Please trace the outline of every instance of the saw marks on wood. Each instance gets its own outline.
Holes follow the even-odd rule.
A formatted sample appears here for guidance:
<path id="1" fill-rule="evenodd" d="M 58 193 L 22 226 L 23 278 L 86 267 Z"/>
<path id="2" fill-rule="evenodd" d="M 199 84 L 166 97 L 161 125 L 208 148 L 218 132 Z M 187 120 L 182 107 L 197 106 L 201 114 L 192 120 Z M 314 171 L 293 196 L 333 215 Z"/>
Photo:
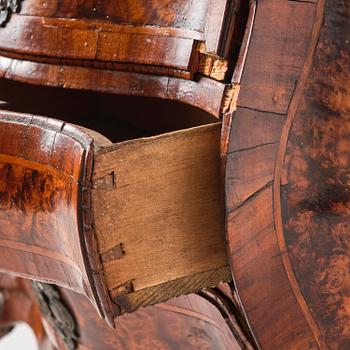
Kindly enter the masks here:
<path id="1" fill-rule="evenodd" d="M 217 123 L 153 137 L 128 141 L 113 146 L 96 155 L 95 165 L 93 197 L 95 224 L 100 254 L 104 257 L 102 261 L 109 292 L 115 297 L 139 291 L 172 281 L 226 267 L 228 263 L 226 253 L 224 234 L 223 200 L 221 196 L 220 181 L 220 131 L 221 123 Z M 200 282 L 181 289 L 182 293 L 214 284 L 210 274 Z M 123 254 L 115 254 L 115 259 L 111 258 L 117 246 L 122 247 Z M 164 288 L 168 296 L 178 294 L 176 289 L 168 291 Z M 104 183 L 103 178 L 108 178 Z"/>

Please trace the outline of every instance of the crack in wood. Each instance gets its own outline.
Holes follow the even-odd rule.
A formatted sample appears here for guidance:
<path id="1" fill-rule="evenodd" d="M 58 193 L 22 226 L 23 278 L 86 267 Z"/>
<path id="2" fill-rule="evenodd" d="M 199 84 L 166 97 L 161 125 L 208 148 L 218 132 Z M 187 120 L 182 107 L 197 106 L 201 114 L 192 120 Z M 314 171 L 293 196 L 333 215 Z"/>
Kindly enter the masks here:
<path id="1" fill-rule="evenodd" d="M 271 187 L 274 181 L 272 181 L 274 180 L 270 181 L 255 192 L 246 199 L 241 203 L 233 208 L 228 209 L 227 212 L 228 216 L 245 205 L 249 203 L 252 199 L 256 197 L 262 192 L 268 188 Z"/>
<path id="2" fill-rule="evenodd" d="M 232 151 L 227 153 L 229 155 L 237 153 L 246 151 L 250 151 L 258 148 L 270 145 L 274 145 L 279 143 L 279 140 L 274 142 L 269 142 L 261 144 L 246 148 L 244 148 Z"/>

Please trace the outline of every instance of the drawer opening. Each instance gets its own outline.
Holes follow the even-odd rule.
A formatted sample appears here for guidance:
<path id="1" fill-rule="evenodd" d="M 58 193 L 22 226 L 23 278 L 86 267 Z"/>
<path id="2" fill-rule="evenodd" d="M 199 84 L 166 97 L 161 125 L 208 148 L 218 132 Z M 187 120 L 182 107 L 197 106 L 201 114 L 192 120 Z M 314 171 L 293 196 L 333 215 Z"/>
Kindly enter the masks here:
<path id="1" fill-rule="evenodd" d="M 0 108 L 13 111 L 55 118 L 94 130 L 102 134 L 113 142 L 118 142 L 143 137 L 147 137 L 169 132 L 217 122 L 217 118 L 202 110 L 195 107 L 178 102 L 156 98 L 137 96 L 125 96 L 78 90 L 60 88 L 36 86 L 12 81 L 0 78 Z"/>
<path id="2" fill-rule="evenodd" d="M 221 178 L 220 149 L 221 122 L 216 118 L 196 108 L 176 102 L 151 98 L 111 95 L 73 90 L 32 86 L 0 79 L 0 100 L 7 102 L 0 108 L 14 111 L 57 118 L 98 132 L 110 140 L 95 148 L 92 190 L 93 219 L 98 249 L 108 291 L 121 313 L 133 311 L 141 307 L 158 303 L 177 296 L 194 292 L 206 287 L 215 287 L 221 282 L 231 280 L 225 244 L 224 209 Z"/>

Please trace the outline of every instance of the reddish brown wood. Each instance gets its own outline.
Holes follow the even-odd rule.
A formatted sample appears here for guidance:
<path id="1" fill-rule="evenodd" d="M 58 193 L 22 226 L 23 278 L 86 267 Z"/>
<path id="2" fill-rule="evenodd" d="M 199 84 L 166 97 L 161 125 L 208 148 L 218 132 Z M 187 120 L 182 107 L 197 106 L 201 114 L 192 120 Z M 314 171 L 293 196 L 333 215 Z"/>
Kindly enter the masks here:
<path id="1" fill-rule="evenodd" d="M 163 66 L 176 69 L 190 70 L 191 56 L 195 41 L 191 38 L 191 33 L 177 33 L 175 28 L 168 30 L 169 34 L 165 31 L 164 36 L 160 36 L 156 27 L 150 27 L 144 31 L 143 27 L 130 30 L 131 25 L 118 25 L 115 29 L 110 22 L 105 26 L 98 22 L 82 20 L 71 23 L 70 19 L 43 18 L 34 13 L 30 16 L 15 15 L 2 31 L 0 46 L 2 50 L 11 56 L 11 52 L 16 53 L 22 53 L 26 59 L 27 55 L 53 57 L 65 59 L 79 59 L 118 62 L 129 62 L 157 66 Z M 21 27 L 29 28 L 26 32 L 20 32 Z M 165 45 L 167 49 L 163 50 Z M 142 46 L 142 50 L 138 49 Z"/>
<path id="2" fill-rule="evenodd" d="M 77 3 L 56 0 L 49 4 L 43 4 L 41 0 L 26 0 L 1 28 L 0 43 L 0 77 L 29 83 L 100 91 L 126 95 L 150 96 L 181 101 L 201 108 L 218 117 L 224 109 L 228 86 L 223 80 L 229 80 L 234 62 L 231 51 L 238 51 L 240 43 L 232 45 L 237 25 L 242 23 L 236 20 L 241 1 L 237 0 L 203 0 L 190 1 L 130 0 L 117 5 L 107 5 L 95 2 Z M 203 62 L 210 62 L 209 67 L 203 68 Z M 213 77 L 215 79 L 205 79 L 202 75 Z"/>
<path id="3" fill-rule="evenodd" d="M 145 127 L 151 114 L 160 114 L 156 120 L 177 118 L 177 110 L 169 103 L 168 109 L 157 109 L 161 104 L 154 99 L 154 108 L 136 113 L 137 96 L 153 97 L 181 102 L 201 109 L 218 118 L 223 117 L 221 140 L 222 170 L 225 174 L 226 210 L 229 259 L 236 290 L 230 290 L 225 283 L 218 289 L 198 292 L 208 301 L 193 295 L 135 312 L 139 308 L 230 279 L 222 233 L 219 163 L 208 174 L 170 157 L 175 154 L 196 165 L 219 160 L 219 129 L 205 142 L 197 142 L 196 132 L 185 131 L 114 145 L 96 133 L 58 121 L 0 112 L 0 269 L 23 277 L 54 283 L 64 288 L 55 289 L 53 300 L 72 316 L 77 337 L 72 340 L 79 349 L 195 348 L 224 349 L 238 346 L 222 317 L 227 321 L 241 348 L 284 349 L 347 349 L 350 345 L 348 293 L 349 157 L 349 49 L 348 40 L 350 9 L 345 0 L 260 0 L 255 11 L 255 2 L 220 0 L 128 0 L 122 2 L 25 0 L 17 9 L 5 0 L 0 6 L 3 25 L 0 29 L 0 79 L 64 89 L 82 89 L 121 95 L 129 104 L 121 119 Z M 1 325 L 24 320 L 35 328 L 43 350 L 50 343 L 63 350 L 65 341 L 38 293 L 34 298 L 27 281 L 10 278 L 0 280 L 0 286 L 7 300 Z M 128 191 L 143 181 L 149 192 L 147 199 L 160 200 L 161 216 L 152 216 L 152 203 L 126 217 L 125 237 L 119 233 L 118 219 L 128 203 L 147 203 Z M 155 177 L 162 175 L 157 187 L 174 189 L 170 202 L 146 175 L 156 163 Z M 129 170 L 118 180 L 118 163 L 127 160 L 129 165 L 136 158 L 140 178 Z M 152 229 L 162 234 L 170 227 L 176 232 L 158 237 L 166 241 L 162 250 L 158 244 L 152 244 Z M 96 307 L 111 325 L 120 313 L 135 311 L 117 318 L 114 331 L 96 314 Z M 19 99 L 4 98 L 15 110 L 25 110 Z M 135 132 L 132 137 L 154 135 L 172 120 L 152 131 Z M 145 145 L 161 139 L 148 160 Z M 191 205 L 201 209 L 192 216 L 182 214 Z M 34 299 L 41 300 L 41 311 L 45 320 L 40 321 Z M 97 171 L 91 193 L 93 154 Z M 183 183 L 183 187 L 169 186 L 173 177 Z M 190 146 L 181 148 L 178 142 L 184 136 Z M 197 146 L 211 148 L 196 157 Z M 92 213 L 91 194 L 99 198 Z M 197 202 L 200 197 L 211 206 L 202 208 Z M 189 111 L 190 125 L 198 114 Z M 79 121 L 89 108 L 82 105 Z M 175 224 L 185 218 L 186 229 Z M 129 146 L 129 153 L 115 152 Z M 23 311 L 14 301 L 17 297 L 22 304 Z M 131 216 L 138 223 L 127 225 Z M 200 233 L 204 241 L 195 245 Z M 191 226 L 195 221 L 206 227 Z M 99 121 L 98 113 L 89 119 Z M 56 115 L 54 107 L 45 109 Z M 241 91 L 235 115 L 237 95 Z M 172 240 L 180 227 L 181 234 Z M 144 227 L 147 239 L 140 234 Z M 172 141 L 163 145 L 168 136 Z"/>
<path id="4" fill-rule="evenodd" d="M 280 184 L 280 192 L 276 194 L 275 201 L 281 200 L 281 219 L 283 227 L 282 247 L 286 247 L 288 254 L 288 261 L 286 266 L 290 266 L 294 274 L 297 286 L 306 303 L 321 339 L 329 349 L 346 349 L 350 347 L 350 333 L 348 326 L 350 319 L 350 309 L 347 301 L 349 293 L 349 264 L 350 186 L 348 177 L 350 166 L 349 150 L 350 146 L 350 125 L 349 121 L 350 103 L 350 72 L 349 68 L 350 50 L 347 39 L 350 28 L 350 5 L 338 0 L 326 2 L 325 19 L 310 73 L 308 77 L 297 109 L 288 116 L 291 120 L 285 131 L 288 135 L 280 150 L 284 157 L 285 161 L 276 176 Z"/>
<path id="5" fill-rule="evenodd" d="M 47 335 L 42 323 L 41 317 L 41 312 L 35 301 L 29 280 L 21 279 L 10 275 L 0 274 L 0 292 L 2 296 L 2 303 L 0 313 L 0 327 L 2 335 L 3 335 L 12 330 L 18 322 L 25 322 L 31 327 L 34 332 L 41 350 L 55 350 Z"/>
<path id="6" fill-rule="evenodd" d="M 106 69 L 191 78 L 199 70 L 199 46 L 203 47 L 203 52 L 213 55 L 218 55 L 223 41 L 230 43 L 232 36 L 226 34 L 224 15 L 227 7 L 233 7 L 225 0 L 215 1 L 211 0 L 188 2 L 182 0 L 161 2 L 157 0 L 150 1 L 140 0 L 131 0 L 119 5 L 106 6 L 99 3 L 82 4 L 57 1 L 49 5 L 42 6 L 42 2 L 38 0 L 29 0 L 22 5 L 1 30 L 0 45 L 1 56 L 11 58 L 63 66 L 96 67 Z M 221 60 L 228 59 L 228 54 L 222 54 Z M 234 29 L 235 21 L 233 15 L 232 25 Z M 41 75 L 45 74 L 42 70 Z"/>
<path id="7" fill-rule="evenodd" d="M 45 7 L 40 1 L 30 0 L 24 3 L 21 11 L 14 15 L 2 31 L 0 46 L 3 50 L 40 56 L 107 61 L 131 62 L 138 64 L 148 64 L 158 66 L 168 66 L 185 70 L 189 68 L 195 38 L 204 40 L 205 16 L 209 1 L 197 1 L 188 6 L 186 1 L 179 1 L 175 3 L 168 1 L 160 6 L 158 1 L 147 2 L 147 7 L 145 1 L 130 1 L 117 6 L 88 3 L 82 5 L 56 1 Z M 27 31 L 20 31 L 24 26 Z"/>
<path id="8" fill-rule="evenodd" d="M 228 214 L 228 235 L 232 269 L 238 293 L 251 328 L 260 347 L 264 349 L 286 348 L 291 349 L 317 348 L 317 344 L 312 338 L 312 334 L 290 286 L 281 257 L 275 230 L 272 198 L 272 188 L 276 155 L 283 125 L 285 121 L 284 111 L 287 104 L 284 99 L 291 97 L 290 83 L 300 75 L 305 58 L 307 46 L 310 40 L 315 6 L 308 3 L 272 1 L 259 2 L 245 69 L 243 73 L 237 111 L 233 118 L 227 158 L 226 179 L 226 202 Z M 303 20 L 305 25 L 288 26 L 288 21 L 293 21 L 297 12 L 296 21 Z M 289 62 L 299 62 L 299 68 L 290 68 Z M 272 100 L 281 90 L 284 98 Z M 285 49 L 278 49 L 282 44 Z"/>
<path id="9" fill-rule="evenodd" d="M 237 350 L 241 349 L 237 342 L 232 336 L 231 331 L 216 307 L 201 297 L 196 295 L 185 296 L 151 308 L 140 310 L 130 315 L 126 315 L 118 318 L 116 331 L 106 326 L 105 322 L 97 315 L 94 308 L 86 298 L 74 292 L 61 289 L 60 292 L 65 301 L 66 305 L 79 325 L 77 349 L 93 350 L 102 348 L 107 350 L 122 349 L 147 349 L 151 347 L 171 349 L 187 349 L 202 348 L 217 349 L 215 348 Z M 40 313 L 40 309 L 36 303 L 29 281 L 7 275 L 1 275 L 0 282 L 0 289 L 4 299 L 4 305 L 0 314 L 0 327 L 5 330 L 19 322 L 26 322 L 31 326 L 37 337 L 40 350 L 67 349 L 60 337 Z"/>
<path id="10" fill-rule="evenodd" d="M 169 349 L 173 350 L 192 349 L 223 349 L 240 350 L 239 346 L 217 308 L 199 296 L 195 295 L 184 296 L 153 307 L 141 309 L 131 314 L 121 316 L 116 321 L 116 330 L 106 328 L 105 324 L 98 318 L 95 311 L 87 301 L 76 293 L 68 291 L 63 291 L 64 295 L 69 302 L 72 310 L 76 317 L 81 329 L 79 344 L 79 349 L 89 349 L 93 350 L 102 348 L 107 350 L 122 349 L 128 350 L 145 349 Z"/>
<path id="11" fill-rule="evenodd" d="M 242 306 L 257 342 L 262 349 L 329 349 L 346 349 L 349 345 L 349 334 L 346 325 L 350 316 L 345 297 L 348 293 L 347 262 L 349 254 L 346 241 L 348 214 L 347 184 L 345 175 L 348 171 L 348 112 L 349 50 L 345 37 L 349 29 L 349 6 L 342 1 L 284 2 L 271 0 L 259 2 L 239 98 L 237 111 L 232 118 L 227 154 L 226 180 L 227 226 L 232 272 Z"/>
<path id="12" fill-rule="evenodd" d="M 90 210 L 90 194 L 92 163 L 92 139 L 77 128 L 59 121 L 5 112 L 0 112 L 0 225 L 1 270 L 15 273 L 19 275 L 61 285 L 87 295 L 106 319 L 112 322 L 109 300 L 105 295 L 97 249 L 93 235 Z"/>
<path id="13" fill-rule="evenodd" d="M 0 115 L 1 140 L 0 145 L 0 185 L 1 205 L 0 228 L 1 270 L 20 276 L 61 286 L 86 295 L 111 326 L 115 317 L 184 294 L 195 292 L 204 287 L 212 287 L 231 279 L 225 249 L 219 174 L 220 163 L 219 152 L 220 123 L 179 131 L 145 139 L 113 144 L 101 135 L 88 129 L 52 119 L 2 111 Z M 206 221 L 201 219 L 200 212 L 206 212 Z M 148 160 L 153 158 L 157 159 L 151 167 Z M 169 220 L 159 221 L 164 215 L 168 215 Z M 41 292 L 51 295 L 50 288 Z M 173 181 L 176 172 L 178 184 Z"/>
<path id="14" fill-rule="evenodd" d="M 200 77 L 198 82 L 178 78 L 170 77 L 151 76 L 143 74 L 122 72 L 103 69 L 91 68 L 67 65 L 62 65 L 32 62 L 0 57 L 0 77 L 32 84 L 43 85 L 75 89 L 84 89 L 108 93 L 128 95 L 154 97 L 186 103 L 202 109 L 219 118 L 222 107 L 222 101 L 224 97 L 226 89 L 226 85 L 211 79 L 204 77 Z"/>

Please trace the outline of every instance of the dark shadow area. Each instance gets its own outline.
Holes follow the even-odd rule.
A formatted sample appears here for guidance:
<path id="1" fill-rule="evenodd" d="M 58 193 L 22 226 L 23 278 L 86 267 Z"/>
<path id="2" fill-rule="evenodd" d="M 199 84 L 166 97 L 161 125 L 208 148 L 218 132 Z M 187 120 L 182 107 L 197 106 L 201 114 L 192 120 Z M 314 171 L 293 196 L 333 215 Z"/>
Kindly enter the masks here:
<path id="1" fill-rule="evenodd" d="M 0 79 L 0 108 L 13 111 L 55 118 L 83 126 L 101 133 L 113 142 L 118 142 L 141 137 L 152 136 L 167 132 L 218 122 L 217 118 L 202 110 L 179 102 L 155 98 L 115 95 L 87 91 L 29 85 L 8 80 Z"/>

